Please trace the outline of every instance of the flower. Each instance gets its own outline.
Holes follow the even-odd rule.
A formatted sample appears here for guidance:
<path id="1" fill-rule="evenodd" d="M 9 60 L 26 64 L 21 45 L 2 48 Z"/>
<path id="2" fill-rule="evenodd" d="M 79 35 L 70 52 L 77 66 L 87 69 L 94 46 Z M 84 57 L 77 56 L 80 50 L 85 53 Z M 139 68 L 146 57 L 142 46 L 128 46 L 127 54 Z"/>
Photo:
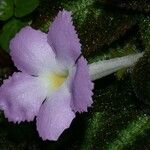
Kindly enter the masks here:
<path id="1" fill-rule="evenodd" d="M 64 10 L 59 12 L 57 16 L 51 26 L 50 26 L 48 34 L 46 34 L 38 30 L 35 30 L 28 26 L 23 28 L 10 42 L 10 54 L 14 63 L 20 72 L 14 73 L 9 79 L 5 80 L 3 84 L 0 89 L 0 107 L 4 112 L 5 117 L 10 121 L 12 121 L 15 123 L 19 123 L 22 121 L 32 121 L 36 116 L 36 121 L 37 129 L 41 138 L 44 140 L 57 140 L 61 134 L 65 129 L 69 127 L 72 121 L 75 117 L 75 112 L 82 112 L 87 111 L 87 107 L 90 107 L 92 103 L 92 94 L 93 84 L 90 79 L 88 67 L 87 62 L 82 55 L 80 58 L 81 52 L 81 46 L 77 35 L 72 22 L 71 13 Z"/>

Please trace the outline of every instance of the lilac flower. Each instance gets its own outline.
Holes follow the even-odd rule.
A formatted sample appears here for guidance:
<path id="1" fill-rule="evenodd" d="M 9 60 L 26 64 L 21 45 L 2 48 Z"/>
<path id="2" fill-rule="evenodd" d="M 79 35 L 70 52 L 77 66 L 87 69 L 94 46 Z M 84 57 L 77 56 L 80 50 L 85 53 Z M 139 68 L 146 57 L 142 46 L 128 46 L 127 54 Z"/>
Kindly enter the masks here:
<path id="1" fill-rule="evenodd" d="M 72 22 L 71 17 L 71 13 L 64 10 L 59 12 L 57 16 L 51 26 L 50 26 L 48 34 L 46 34 L 38 30 L 35 30 L 28 26 L 24 28 L 11 40 L 10 45 L 11 52 L 10 53 L 12 59 L 17 67 L 21 72 L 15 73 L 9 79 L 5 80 L 3 84 L 0 89 L 0 107 L 4 112 L 5 117 L 7 117 L 9 121 L 13 121 L 14 123 L 24 121 L 33 121 L 36 115 L 36 119 L 37 129 L 39 133 L 43 140 L 57 140 L 58 138 L 65 129 L 69 127 L 71 123 L 75 116 L 75 112 L 82 112 L 87 111 L 87 107 L 91 106 L 92 102 L 92 93 L 93 85 L 90 79 L 88 67 L 87 62 L 83 57 L 79 57 L 81 53 L 81 46 Z"/>

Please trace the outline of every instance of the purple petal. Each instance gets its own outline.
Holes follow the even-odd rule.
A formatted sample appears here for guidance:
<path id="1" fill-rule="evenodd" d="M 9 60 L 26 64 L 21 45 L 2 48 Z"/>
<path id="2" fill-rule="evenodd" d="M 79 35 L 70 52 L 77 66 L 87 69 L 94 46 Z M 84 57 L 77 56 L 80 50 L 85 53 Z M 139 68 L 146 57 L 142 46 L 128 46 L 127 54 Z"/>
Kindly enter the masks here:
<path id="1" fill-rule="evenodd" d="M 77 111 L 80 112 L 87 111 L 87 107 L 90 107 L 92 103 L 92 95 L 93 95 L 92 91 L 93 87 L 93 83 L 91 82 L 89 74 L 88 69 L 87 61 L 82 57 L 78 60 L 77 65 L 77 67 L 75 76 L 73 82 L 72 88 L 73 98 L 71 104 L 72 108 L 76 113 Z"/>
<path id="2" fill-rule="evenodd" d="M 66 64 L 70 63 L 73 64 L 79 56 L 81 52 L 81 45 L 79 41 L 79 39 L 77 35 L 74 27 L 72 22 L 71 13 L 63 10 L 64 11 L 60 11 L 52 24 L 49 29 L 48 36 L 48 41 L 50 45 L 55 53 L 59 60 Z"/>
<path id="3" fill-rule="evenodd" d="M 43 101 L 46 97 L 46 91 L 44 87 L 38 78 L 30 76 L 26 74 L 20 73 L 14 73 L 9 79 L 5 80 L 3 84 L 0 88 L 0 107 L 3 111 L 4 110 L 5 117 L 8 118 L 9 121 L 17 122 L 26 121 L 24 120 L 31 121 L 32 121 L 37 114 L 41 105 Z"/>
<path id="4" fill-rule="evenodd" d="M 57 140 L 63 131 L 67 128 L 69 128 L 70 125 L 75 116 L 74 112 L 71 110 L 70 103 L 71 99 L 71 95 L 68 91 L 67 88 L 61 88 L 60 90 L 56 92 L 53 96 L 45 101 L 42 105 L 40 109 L 40 111 L 37 117 L 37 129 L 39 133 L 43 140 Z"/>
<path id="5" fill-rule="evenodd" d="M 38 30 L 35 30 L 28 26 L 24 28 L 18 33 L 17 33 L 15 37 L 11 40 L 10 45 L 12 59 L 19 70 L 27 73 L 31 75 L 37 75 L 42 72 L 49 70 L 53 65 L 55 62 L 55 55 L 51 48 L 47 42 L 47 34 L 44 33 Z"/>

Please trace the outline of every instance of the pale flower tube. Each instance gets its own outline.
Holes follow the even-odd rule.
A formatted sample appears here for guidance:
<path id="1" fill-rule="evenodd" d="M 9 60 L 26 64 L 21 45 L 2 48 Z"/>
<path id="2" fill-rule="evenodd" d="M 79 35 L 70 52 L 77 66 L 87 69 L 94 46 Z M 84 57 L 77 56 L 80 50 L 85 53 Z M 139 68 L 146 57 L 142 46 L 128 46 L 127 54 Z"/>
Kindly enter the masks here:
<path id="1" fill-rule="evenodd" d="M 89 72 L 91 80 L 93 80 L 93 81 L 97 79 L 101 78 L 115 72 L 120 69 L 132 66 L 137 62 L 139 58 L 143 56 L 143 52 L 141 53 L 133 54 L 121 57 L 111 59 L 107 60 L 104 60 L 92 63 L 93 64 L 89 64 Z"/>

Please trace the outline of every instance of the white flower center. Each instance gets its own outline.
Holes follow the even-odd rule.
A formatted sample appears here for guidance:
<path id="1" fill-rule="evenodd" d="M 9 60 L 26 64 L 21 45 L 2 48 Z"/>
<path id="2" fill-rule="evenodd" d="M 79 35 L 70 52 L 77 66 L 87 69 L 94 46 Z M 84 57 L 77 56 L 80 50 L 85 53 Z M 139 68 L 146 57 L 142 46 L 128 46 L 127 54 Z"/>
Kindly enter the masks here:
<path id="1" fill-rule="evenodd" d="M 65 82 L 68 77 L 69 73 L 68 71 L 64 71 L 66 72 L 61 72 L 57 73 L 55 72 L 45 73 L 39 76 L 39 78 L 42 82 L 44 84 L 46 91 L 47 89 L 48 95 L 50 95 L 61 87 L 61 85 Z"/>

